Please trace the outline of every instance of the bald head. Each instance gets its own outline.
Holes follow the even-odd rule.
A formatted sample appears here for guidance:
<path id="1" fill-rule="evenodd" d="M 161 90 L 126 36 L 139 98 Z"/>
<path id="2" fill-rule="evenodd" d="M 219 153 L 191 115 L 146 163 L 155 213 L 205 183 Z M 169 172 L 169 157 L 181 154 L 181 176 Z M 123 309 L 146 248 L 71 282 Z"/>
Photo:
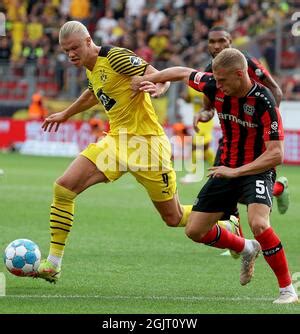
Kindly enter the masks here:
<path id="1" fill-rule="evenodd" d="M 72 35 L 76 34 L 77 37 L 83 37 L 81 38 L 90 37 L 90 35 L 87 29 L 81 22 L 77 21 L 67 21 L 61 28 L 59 34 L 59 42 L 61 45 L 61 41 L 71 36 Z"/>
<path id="2" fill-rule="evenodd" d="M 213 59 L 212 67 L 214 71 L 222 69 L 247 71 L 248 67 L 247 61 L 245 57 L 239 50 L 232 48 L 228 48 L 223 50 Z"/>

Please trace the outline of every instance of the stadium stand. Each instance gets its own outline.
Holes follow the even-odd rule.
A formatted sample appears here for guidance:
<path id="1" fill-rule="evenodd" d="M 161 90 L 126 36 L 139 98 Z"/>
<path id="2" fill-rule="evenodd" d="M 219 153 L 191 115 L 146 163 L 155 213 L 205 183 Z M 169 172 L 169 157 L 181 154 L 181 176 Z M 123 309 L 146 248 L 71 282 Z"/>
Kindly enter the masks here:
<path id="1" fill-rule="evenodd" d="M 222 24 L 231 31 L 234 39 L 233 45 L 242 49 L 249 49 L 258 58 L 264 59 L 272 74 L 277 76 L 289 99 L 300 100 L 299 88 L 300 84 L 299 75 L 295 75 L 295 69 L 299 68 L 300 50 L 291 34 L 291 23 L 287 23 L 295 11 L 299 10 L 300 4 L 294 1 L 278 1 L 274 2 L 253 0 L 234 1 L 230 0 L 179 0 L 175 1 L 167 0 L 126 0 L 45 0 L 41 1 L 31 0 L 2 0 L 0 6 L 0 11 L 6 15 L 6 36 L 0 38 L 0 105 L 15 103 L 17 107 L 29 105 L 33 93 L 38 90 L 42 90 L 46 96 L 54 98 L 74 98 L 86 85 L 85 73 L 68 65 L 68 60 L 59 47 L 57 39 L 59 27 L 68 19 L 78 20 L 85 24 L 92 33 L 95 41 L 100 44 L 112 44 L 130 48 L 160 69 L 175 64 L 182 64 L 196 68 L 203 68 L 209 58 L 206 47 L 207 32 L 212 26 Z M 280 65 L 276 59 L 276 28 L 279 19 L 282 24 Z M 1 109 L 3 113 L 7 110 L 7 106 Z"/>

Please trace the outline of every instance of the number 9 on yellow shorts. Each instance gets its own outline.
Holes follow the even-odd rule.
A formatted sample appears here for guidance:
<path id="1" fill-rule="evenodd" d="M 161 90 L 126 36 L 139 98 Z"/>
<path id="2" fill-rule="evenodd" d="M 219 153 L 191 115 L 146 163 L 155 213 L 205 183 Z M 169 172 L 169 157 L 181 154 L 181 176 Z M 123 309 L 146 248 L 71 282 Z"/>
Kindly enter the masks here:
<path id="1" fill-rule="evenodd" d="M 157 136 L 138 136 L 127 134 L 115 136 L 108 135 L 102 139 L 97 143 L 90 144 L 81 154 L 94 163 L 97 167 L 110 181 L 114 181 L 121 177 L 125 173 L 130 172 L 136 179 L 140 183 L 145 187 L 151 199 L 158 202 L 171 200 L 176 192 L 176 174 L 172 166 L 171 157 L 171 147 L 168 139 L 165 135 Z"/>

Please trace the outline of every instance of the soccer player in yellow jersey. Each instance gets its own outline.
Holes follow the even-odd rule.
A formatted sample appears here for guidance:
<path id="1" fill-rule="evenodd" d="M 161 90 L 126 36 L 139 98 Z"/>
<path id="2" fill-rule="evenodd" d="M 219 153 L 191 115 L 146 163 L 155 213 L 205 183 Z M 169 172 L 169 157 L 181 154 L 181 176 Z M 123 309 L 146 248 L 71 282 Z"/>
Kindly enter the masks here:
<path id="1" fill-rule="evenodd" d="M 212 119 L 207 122 L 199 122 L 195 125 L 194 129 L 195 133 L 193 136 L 192 147 L 192 160 L 194 167 L 197 161 L 203 161 L 203 159 L 209 163 L 209 165 L 213 165 L 215 157 L 214 152 L 210 146 L 212 139 L 212 134 L 214 122 Z M 183 97 L 185 101 L 193 104 L 193 109 L 195 116 L 203 107 L 203 102 L 204 94 L 196 91 L 190 87 L 187 87 Z M 182 183 L 188 183 L 199 182 L 199 178 L 196 172 L 195 167 L 192 173 L 187 174 L 179 180 Z M 197 145 L 197 136 L 203 137 L 203 147 Z"/>
<path id="2" fill-rule="evenodd" d="M 110 127 L 109 133 L 97 143 L 90 144 L 71 164 L 64 173 L 54 184 L 54 191 L 50 214 L 50 224 L 51 238 L 49 254 L 47 258 L 40 263 L 37 276 L 51 282 L 56 282 L 60 275 L 62 260 L 67 239 L 73 223 L 75 198 L 86 189 L 94 184 L 118 180 L 125 172 L 130 172 L 146 189 L 154 205 L 168 226 L 185 226 L 192 207 L 180 205 L 176 189 L 176 175 L 171 163 L 171 148 L 163 129 L 158 121 L 149 96 L 158 96 L 164 93 L 168 88 L 170 83 L 159 84 L 146 83 L 144 87 L 146 92 L 133 92 L 131 88 L 131 76 L 140 76 L 157 72 L 154 68 L 129 50 L 123 48 L 108 46 L 98 46 L 94 44 L 86 27 L 78 21 L 68 21 L 61 27 L 59 35 L 59 43 L 73 65 L 85 67 L 87 76 L 89 82 L 88 87 L 74 103 L 61 112 L 53 114 L 46 118 L 42 126 L 45 131 L 57 130 L 61 124 L 72 116 L 85 110 L 99 103 L 103 104 L 109 119 Z"/>

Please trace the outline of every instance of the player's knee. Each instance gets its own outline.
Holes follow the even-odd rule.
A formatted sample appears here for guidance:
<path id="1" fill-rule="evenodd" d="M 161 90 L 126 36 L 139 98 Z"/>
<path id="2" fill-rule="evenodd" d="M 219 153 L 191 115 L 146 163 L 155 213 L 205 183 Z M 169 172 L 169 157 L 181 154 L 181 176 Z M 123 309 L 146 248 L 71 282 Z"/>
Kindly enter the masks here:
<path id="1" fill-rule="evenodd" d="M 72 186 L 68 180 L 62 176 L 58 178 L 54 183 L 54 189 L 58 188 L 55 186 L 57 185 L 67 189 L 71 191 L 75 191 L 74 190 Z"/>
<path id="2" fill-rule="evenodd" d="M 207 232 L 202 232 L 198 230 L 200 229 L 195 228 L 195 226 L 191 223 L 190 222 L 186 225 L 185 230 L 185 232 L 186 236 L 196 242 L 199 242 L 206 233 Z"/>
<path id="3" fill-rule="evenodd" d="M 249 223 L 251 230 L 254 236 L 257 236 L 261 234 L 270 226 L 267 220 L 266 220 L 262 218 L 255 218 L 257 219 L 252 219 Z"/>
<path id="4" fill-rule="evenodd" d="M 64 181 L 63 177 L 59 178 L 55 181 L 53 185 L 53 189 L 55 194 L 60 194 L 62 189 L 65 189 L 70 191 L 74 191 L 71 186 L 67 183 L 69 182 Z"/>
<path id="5" fill-rule="evenodd" d="M 165 223 L 170 227 L 177 227 L 180 221 L 180 216 L 175 213 L 163 213 L 165 214 L 161 214 L 161 216 Z"/>
<path id="6" fill-rule="evenodd" d="M 56 184 L 60 186 L 65 187 L 67 186 L 67 183 L 64 177 L 62 176 L 61 176 L 55 180 L 54 185 L 55 186 Z"/>

